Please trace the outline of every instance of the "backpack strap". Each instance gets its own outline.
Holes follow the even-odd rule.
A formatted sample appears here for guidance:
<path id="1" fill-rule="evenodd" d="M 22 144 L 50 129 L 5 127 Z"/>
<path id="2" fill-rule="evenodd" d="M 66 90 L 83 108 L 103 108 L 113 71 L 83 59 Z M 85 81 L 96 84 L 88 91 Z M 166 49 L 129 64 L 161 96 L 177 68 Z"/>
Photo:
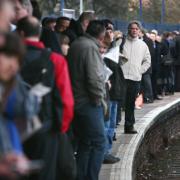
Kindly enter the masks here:
<path id="1" fill-rule="evenodd" d="M 123 53 L 124 45 L 126 41 L 126 39 L 125 35 L 123 35 L 121 44 L 120 45 L 120 53 L 122 54 Z"/>

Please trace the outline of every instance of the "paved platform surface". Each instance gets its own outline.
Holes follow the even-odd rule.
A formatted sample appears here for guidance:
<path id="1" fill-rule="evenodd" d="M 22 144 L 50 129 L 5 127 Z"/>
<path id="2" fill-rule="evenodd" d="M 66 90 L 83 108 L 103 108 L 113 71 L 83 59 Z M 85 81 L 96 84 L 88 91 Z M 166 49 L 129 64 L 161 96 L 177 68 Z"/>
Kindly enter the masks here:
<path id="1" fill-rule="evenodd" d="M 124 111 L 122 114 L 122 121 L 116 130 L 117 137 L 117 141 L 114 141 L 112 154 L 124 159 L 128 159 L 130 158 L 125 156 L 130 156 L 126 153 L 126 149 L 132 138 L 133 138 L 138 135 L 134 135 L 124 134 Z M 135 113 L 136 121 L 135 128 L 137 129 L 142 126 L 141 125 L 143 122 L 143 117 L 151 111 L 157 108 L 162 107 L 180 98 L 180 93 L 175 93 L 175 95 L 171 96 L 165 96 L 163 100 L 157 100 L 153 102 L 155 103 L 149 104 L 144 104 L 142 109 L 140 110 L 136 110 Z M 121 161 L 113 165 L 111 165 L 103 164 L 100 175 L 99 180 L 122 180 L 121 174 L 117 173 L 124 168 L 122 165 L 122 159 Z"/>

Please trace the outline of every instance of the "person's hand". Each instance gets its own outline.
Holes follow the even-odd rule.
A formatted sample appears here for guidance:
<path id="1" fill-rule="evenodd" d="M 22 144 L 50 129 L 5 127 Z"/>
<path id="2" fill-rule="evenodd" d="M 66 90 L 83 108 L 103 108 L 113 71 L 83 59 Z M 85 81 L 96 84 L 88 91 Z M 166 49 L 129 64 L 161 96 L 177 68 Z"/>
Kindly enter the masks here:
<path id="1" fill-rule="evenodd" d="M 14 165 L 15 169 L 15 171 L 21 175 L 25 175 L 29 173 L 29 160 L 22 154 L 23 155 L 19 155 L 18 154 L 17 159 Z"/>
<path id="2" fill-rule="evenodd" d="M 11 179 L 15 179 L 17 178 L 17 174 L 16 173 L 12 171 L 12 168 L 13 164 L 17 162 L 17 155 L 13 154 L 7 154 L 3 156 L 2 156 L 0 160 L 0 177 L 5 177 Z"/>
<path id="3" fill-rule="evenodd" d="M 109 91 L 110 90 L 112 86 L 110 81 L 108 80 L 107 82 L 108 86 Z"/>
<path id="4" fill-rule="evenodd" d="M 5 177 L 13 180 L 18 178 L 18 176 L 25 175 L 29 173 L 29 160 L 22 154 L 23 155 L 19 155 L 12 153 L 11 153 L 4 155 L 0 160 L 0 177 Z"/>
<path id="5" fill-rule="evenodd" d="M 104 113 L 104 116 L 106 116 L 108 112 L 108 106 L 106 102 L 104 101 L 106 100 L 102 100 L 102 104 Z"/>

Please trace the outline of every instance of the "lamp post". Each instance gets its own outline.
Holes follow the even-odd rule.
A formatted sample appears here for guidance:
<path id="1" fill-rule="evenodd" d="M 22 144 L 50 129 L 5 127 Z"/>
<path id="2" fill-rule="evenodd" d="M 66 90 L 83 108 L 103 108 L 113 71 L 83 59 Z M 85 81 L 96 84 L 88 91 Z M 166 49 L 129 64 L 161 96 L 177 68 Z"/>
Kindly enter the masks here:
<path id="1" fill-rule="evenodd" d="M 161 24 L 165 23 L 164 22 L 165 12 L 165 0 L 162 0 L 161 7 Z"/>
<path id="2" fill-rule="evenodd" d="M 64 4 L 64 0 L 60 0 L 60 12 L 63 17 L 63 15 Z"/>
<path id="3" fill-rule="evenodd" d="M 83 0 L 80 0 L 80 14 L 82 14 L 83 10 Z"/>
<path id="4" fill-rule="evenodd" d="M 139 19 L 142 23 L 143 19 L 143 11 L 142 0 L 139 0 Z"/>

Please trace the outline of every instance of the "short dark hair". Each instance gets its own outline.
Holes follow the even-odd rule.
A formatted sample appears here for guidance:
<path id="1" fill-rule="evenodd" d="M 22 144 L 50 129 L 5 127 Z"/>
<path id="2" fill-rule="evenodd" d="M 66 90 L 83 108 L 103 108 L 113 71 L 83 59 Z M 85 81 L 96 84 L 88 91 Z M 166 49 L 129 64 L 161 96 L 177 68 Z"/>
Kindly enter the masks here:
<path id="1" fill-rule="evenodd" d="M 19 64 L 23 63 L 22 62 L 22 60 L 25 54 L 25 48 L 24 44 L 21 39 L 17 34 L 10 32 L 6 33 L 2 33 L 1 31 L 0 35 L 0 39 L 1 37 L 2 41 L 0 45 L 0 53 L 2 53 L 9 56 L 14 56 L 18 58 Z"/>
<path id="2" fill-rule="evenodd" d="M 17 31 L 20 32 L 24 32 L 24 36 L 26 37 L 39 36 L 41 31 L 40 24 L 38 20 L 39 19 L 34 18 L 36 17 L 32 17 L 28 16 L 30 17 L 25 17 L 19 20 L 17 24 Z"/>
<path id="3" fill-rule="evenodd" d="M 64 34 L 60 34 L 59 37 L 59 39 L 60 45 L 67 44 L 71 43 L 70 42 L 70 40 L 68 36 Z"/>
<path id="4" fill-rule="evenodd" d="M 56 21 L 56 23 L 59 23 L 64 20 L 68 21 L 72 20 L 70 18 L 63 16 L 59 17 L 58 17 Z"/>
<path id="5" fill-rule="evenodd" d="M 98 20 L 92 20 L 94 21 L 90 21 L 89 26 L 88 24 L 87 31 L 86 32 L 92 36 L 96 38 L 98 38 L 100 35 L 101 34 L 104 32 L 105 32 L 105 27 L 102 21 Z"/>
<path id="6" fill-rule="evenodd" d="M 104 24 L 105 28 L 108 28 L 109 23 L 110 24 L 114 26 L 114 23 L 109 19 L 103 19 L 102 21 Z"/>
<path id="7" fill-rule="evenodd" d="M 41 23 L 43 27 L 46 27 L 49 23 L 53 23 L 56 22 L 56 18 L 54 17 L 47 17 L 43 18 L 43 19 Z"/>
<path id="8" fill-rule="evenodd" d="M 79 21 L 82 22 L 85 20 L 87 20 L 91 21 L 95 19 L 95 15 L 94 12 L 90 11 L 86 11 L 82 13 L 79 18 Z"/>

